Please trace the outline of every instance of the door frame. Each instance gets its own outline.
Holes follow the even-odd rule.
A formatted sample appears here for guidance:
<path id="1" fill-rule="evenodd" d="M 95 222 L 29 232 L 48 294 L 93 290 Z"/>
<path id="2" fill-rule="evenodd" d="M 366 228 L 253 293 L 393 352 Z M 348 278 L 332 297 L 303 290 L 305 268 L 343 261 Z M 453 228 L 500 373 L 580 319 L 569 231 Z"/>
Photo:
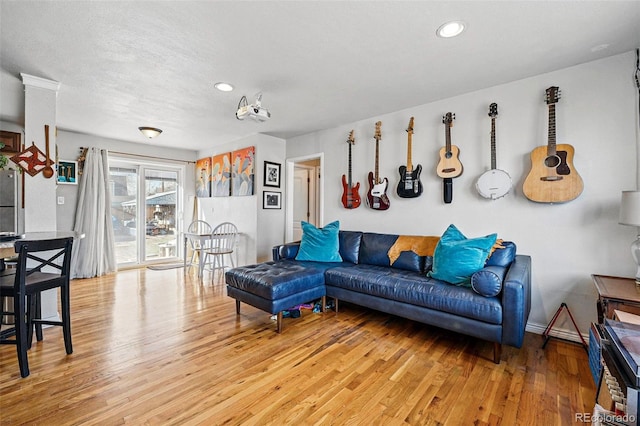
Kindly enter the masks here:
<path id="1" fill-rule="evenodd" d="M 318 192 L 317 188 L 318 184 L 318 177 L 320 173 L 319 166 L 310 166 L 303 163 L 296 163 L 294 165 L 294 178 L 296 171 L 305 171 L 308 180 L 307 193 L 307 211 L 309 215 L 305 220 L 317 227 L 319 223 L 318 216 L 319 218 L 318 205 Z M 292 221 L 293 231 L 297 230 L 295 224 L 297 222 L 295 216 Z M 295 190 L 294 192 L 294 197 L 297 195 Z M 295 204 L 295 198 L 291 201 Z"/>
<path id="2" fill-rule="evenodd" d="M 319 227 L 324 226 L 324 152 L 286 159 L 286 192 L 285 215 L 285 242 L 290 242 L 293 238 L 293 206 L 294 192 L 293 188 L 294 180 L 294 169 L 296 163 L 312 160 L 319 160 L 319 167 L 318 165 L 319 175 L 318 183 L 316 189 L 318 204 L 317 209 L 318 213 L 317 222 Z"/>
<path id="3" fill-rule="evenodd" d="M 137 178 L 137 187 L 136 202 L 137 206 L 136 215 L 136 222 L 140 217 L 145 217 L 144 225 L 138 227 L 136 239 L 136 254 L 137 260 L 133 262 L 118 263 L 118 268 L 123 269 L 134 268 L 151 264 L 164 262 L 173 258 L 151 259 L 147 259 L 146 246 L 146 216 L 145 212 L 146 204 L 146 194 L 144 190 L 145 178 L 143 171 L 147 169 L 157 169 L 176 172 L 178 181 L 176 191 L 176 213 L 175 218 L 176 236 L 176 248 L 175 259 L 179 259 L 182 257 L 181 242 L 181 236 L 184 230 L 184 189 L 186 173 L 186 165 L 159 161 L 151 161 L 139 158 L 133 158 L 136 156 L 122 156 L 109 154 L 109 167 L 122 165 L 123 167 L 127 166 L 136 170 Z"/>

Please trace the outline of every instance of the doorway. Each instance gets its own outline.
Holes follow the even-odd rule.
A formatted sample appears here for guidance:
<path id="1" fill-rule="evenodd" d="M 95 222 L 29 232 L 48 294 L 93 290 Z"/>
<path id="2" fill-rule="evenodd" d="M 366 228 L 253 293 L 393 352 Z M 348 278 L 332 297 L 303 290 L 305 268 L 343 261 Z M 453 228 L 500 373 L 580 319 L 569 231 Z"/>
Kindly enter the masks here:
<path id="1" fill-rule="evenodd" d="M 286 224 L 285 235 L 286 241 L 299 241 L 302 234 L 301 221 L 306 221 L 318 227 L 323 226 L 323 153 L 298 158 L 288 159 L 286 164 L 287 180 Z"/>
<path id="2" fill-rule="evenodd" d="M 110 169 L 111 211 L 115 240 L 116 261 L 119 267 L 151 263 L 162 260 L 179 258 L 178 223 L 177 218 L 181 209 L 181 178 L 183 174 L 182 169 L 159 164 L 138 164 L 117 159 L 110 159 Z"/>

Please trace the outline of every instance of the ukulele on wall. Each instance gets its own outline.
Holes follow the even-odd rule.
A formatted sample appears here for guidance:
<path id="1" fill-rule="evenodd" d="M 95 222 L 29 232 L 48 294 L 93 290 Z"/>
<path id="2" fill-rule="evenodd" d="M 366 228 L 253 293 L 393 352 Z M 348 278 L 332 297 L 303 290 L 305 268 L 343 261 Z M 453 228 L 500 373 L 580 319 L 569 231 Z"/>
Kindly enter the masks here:
<path id="1" fill-rule="evenodd" d="M 463 167 L 459 159 L 459 148 L 451 143 L 451 128 L 456 115 L 449 112 L 443 116 L 443 123 L 445 126 L 445 147 L 441 148 L 439 152 L 440 159 L 438 163 L 436 172 L 439 177 L 443 178 L 443 196 L 445 204 L 452 202 L 452 192 L 453 190 L 452 179 L 461 175 L 463 171 Z"/>
<path id="2" fill-rule="evenodd" d="M 368 176 L 369 188 L 370 188 L 367 194 L 367 203 L 369 207 L 375 210 L 387 210 L 391 204 L 386 192 L 388 185 L 387 177 L 380 179 L 379 174 L 379 142 L 381 138 L 381 123 L 379 120 L 375 125 L 375 134 L 374 138 L 376 142 L 375 161 L 375 172 L 369 172 Z"/>
<path id="3" fill-rule="evenodd" d="M 568 144 L 556 144 L 556 128 L 555 105 L 560 98 L 559 87 L 553 86 L 546 90 L 546 102 L 548 106 L 548 145 L 536 147 L 531 153 L 531 169 L 523 184 L 523 193 L 531 201 L 543 203 L 559 203 L 571 201 L 579 196 L 583 189 L 583 180 L 573 166 L 574 147 Z"/>
<path id="4" fill-rule="evenodd" d="M 482 197 L 494 200 L 504 197 L 510 190 L 512 185 L 510 175 L 506 172 L 496 168 L 496 138 L 495 123 L 498 112 L 498 104 L 492 103 L 489 108 L 489 117 L 491 117 L 491 169 L 483 173 L 478 179 L 476 183 L 476 188 L 478 192 Z"/>
<path id="5" fill-rule="evenodd" d="M 352 176 L 352 147 L 355 143 L 354 135 L 354 131 L 352 130 L 349 135 L 347 142 L 349 146 L 348 157 L 348 179 L 343 173 L 342 178 L 343 191 L 342 200 L 343 206 L 348 209 L 354 209 L 360 206 L 361 200 L 359 193 L 360 184 L 359 182 L 353 185 Z"/>
<path id="6" fill-rule="evenodd" d="M 400 166 L 399 168 L 400 180 L 397 187 L 397 195 L 403 198 L 414 198 L 420 196 L 423 191 L 423 186 L 419 179 L 422 167 L 419 163 L 414 170 L 412 163 L 412 141 L 414 117 L 411 117 L 407 130 L 408 135 L 407 156 L 407 161 L 406 166 Z"/>

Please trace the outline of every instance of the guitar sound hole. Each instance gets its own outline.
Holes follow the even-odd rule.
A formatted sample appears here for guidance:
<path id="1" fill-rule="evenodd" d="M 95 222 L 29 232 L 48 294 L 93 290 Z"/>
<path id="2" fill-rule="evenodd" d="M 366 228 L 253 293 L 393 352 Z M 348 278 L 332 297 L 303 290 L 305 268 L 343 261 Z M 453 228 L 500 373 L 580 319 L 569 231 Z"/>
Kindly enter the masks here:
<path id="1" fill-rule="evenodd" d="M 553 156 L 549 156 L 545 158 L 544 162 L 546 167 L 552 168 L 557 167 L 560 163 L 561 161 L 559 157 L 555 155 Z"/>
<path id="2" fill-rule="evenodd" d="M 445 154 L 445 158 L 450 159 L 452 156 L 453 155 L 452 152 L 448 151 L 450 152 L 446 152 Z"/>

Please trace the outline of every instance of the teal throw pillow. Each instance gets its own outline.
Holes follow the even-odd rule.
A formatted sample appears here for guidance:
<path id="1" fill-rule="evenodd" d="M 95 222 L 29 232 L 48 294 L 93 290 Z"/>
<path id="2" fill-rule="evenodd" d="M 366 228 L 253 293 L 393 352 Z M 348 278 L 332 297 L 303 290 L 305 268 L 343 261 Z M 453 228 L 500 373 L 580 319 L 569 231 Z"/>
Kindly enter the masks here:
<path id="1" fill-rule="evenodd" d="M 339 221 L 335 221 L 320 229 L 309 223 L 302 221 L 302 235 L 300 247 L 295 259 L 298 260 L 324 262 L 343 262 L 339 252 Z"/>
<path id="2" fill-rule="evenodd" d="M 492 234 L 479 238 L 467 239 L 454 225 L 450 225 L 441 238 L 436 247 L 434 252 L 432 269 L 428 272 L 427 276 L 453 284 L 459 285 L 470 286 L 471 280 L 471 276 L 476 272 L 483 268 L 493 246 L 496 242 L 497 238 L 497 234 Z"/>

